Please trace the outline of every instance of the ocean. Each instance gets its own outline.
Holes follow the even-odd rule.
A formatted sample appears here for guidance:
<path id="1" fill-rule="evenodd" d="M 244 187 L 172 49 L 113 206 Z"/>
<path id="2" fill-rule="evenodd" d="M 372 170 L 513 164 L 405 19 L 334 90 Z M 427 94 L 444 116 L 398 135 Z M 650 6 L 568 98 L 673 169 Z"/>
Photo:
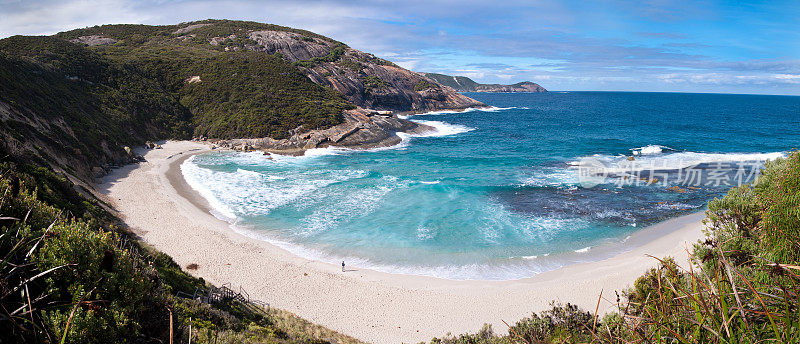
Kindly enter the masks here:
<path id="1" fill-rule="evenodd" d="M 753 180 L 764 161 L 779 158 L 800 145 L 800 97 L 782 96 L 618 92 L 553 92 L 528 94 L 466 93 L 492 107 L 461 112 L 438 112 L 408 117 L 438 129 L 425 135 L 403 135 L 403 143 L 393 147 L 363 151 L 330 148 L 311 150 L 301 157 L 235 152 L 215 152 L 193 156 L 180 166 L 187 183 L 210 202 L 214 215 L 231 223 L 233 230 L 270 242 L 306 258 L 393 273 L 424 275 L 450 279 L 502 280 L 525 278 L 572 263 L 597 260 L 632 248 L 624 243 L 637 230 L 667 219 L 703 210 L 708 201 L 724 194 L 731 186 Z"/>

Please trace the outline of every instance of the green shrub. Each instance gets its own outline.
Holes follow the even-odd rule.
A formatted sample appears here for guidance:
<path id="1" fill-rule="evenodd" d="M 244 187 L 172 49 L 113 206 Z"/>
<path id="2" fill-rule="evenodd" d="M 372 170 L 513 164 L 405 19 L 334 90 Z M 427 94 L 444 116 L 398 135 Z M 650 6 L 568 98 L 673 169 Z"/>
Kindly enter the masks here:
<path id="1" fill-rule="evenodd" d="M 415 84 L 414 91 L 418 92 L 431 88 L 438 88 L 438 86 L 432 83 L 423 80 Z"/>
<path id="2" fill-rule="evenodd" d="M 387 89 L 389 87 L 388 83 L 381 79 L 373 75 L 368 75 L 364 76 L 361 76 L 360 80 L 362 81 L 364 88 L 364 94 L 370 94 L 376 91 Z"/>
<path id="3" fill-rule="evenodd" d="M 364 68 L 362 64 L 349 58 L 343 58 L 339 63 L 339 65 L 352 71 L 356 73 L 361 73 L 363 69 Z"/>
<path id="4" fill-rule="evenodd" d="M 344 343 L 358 343 L 354 339 L 310 323 L 284 311 L 273 309 L 261 309 L 235 301 L 209 305 L 172 296 L 174 291 L 192 292 L 197 288 L 206 288 L 204 281 L 188 276 L 168 255 L 145 248 L 111 223 L 118 220 L 98 209 L 96 201 L 83 198 L 71 188 L 65 188 L 67 181 L 51 170 L 27 163 L 8 161 L 9 155 L 0 154 L 0 307 L 0 330 L 3 342 L 42 342 L 99 343 L 169 342 L 169 320 L 172 313 L 174 326 L 173 339 L 182 343 L 188 339 L 190 322 L 195 342 L 208 342 L 297 343 L 321 342 L 322 337 Z M 40 199 L 45 191 L 49 198 L 82 212 L 68 212 Z"/>
<path id="5" fill-rule="evenodd" d="M 308 60 L 297 61 L 294 63 L 295 65 L 307 68 L 312 68 L 320 63 L 327 62 L 338 62 L 345 53 L 347 48 L 344 44 L 340 43 L 336 43 L 326 55 L 321 57 L 315 57 Z M 312 41 L 314 40 L 304 36 L 302 37 L 307 38 Z"/>

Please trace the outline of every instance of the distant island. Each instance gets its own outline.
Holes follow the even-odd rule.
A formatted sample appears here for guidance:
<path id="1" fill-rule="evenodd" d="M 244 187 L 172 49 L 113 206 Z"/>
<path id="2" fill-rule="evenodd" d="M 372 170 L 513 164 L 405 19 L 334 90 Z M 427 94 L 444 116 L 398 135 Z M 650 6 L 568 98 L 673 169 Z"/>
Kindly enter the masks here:
<path id="1" fill-rule="evenodd" d="M 528 81 L 521 82 L 509 85 L 495 84 L 480 84 L 467 77 L 461 76 L 453 76 L 435 73 L 422 73 L 427 77 L 437 82 L 442 85 L 450 87 L 459 92 L 507 92 L 511 93 L 516 92 L 529 92 L 538 93 L 547 92 L 547 90 L 536 83 Z"/>

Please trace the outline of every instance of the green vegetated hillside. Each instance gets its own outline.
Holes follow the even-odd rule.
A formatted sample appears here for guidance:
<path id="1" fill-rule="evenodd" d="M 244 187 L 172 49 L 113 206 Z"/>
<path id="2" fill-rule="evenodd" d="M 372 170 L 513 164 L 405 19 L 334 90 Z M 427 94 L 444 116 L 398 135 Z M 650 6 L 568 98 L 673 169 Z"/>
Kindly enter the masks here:
<path id="1" fill-rule="evenodd" d="M 241 37 L 243 32 L 255 30 L 274 30 L 298 33 L 308 37 L 331 40 L 307 31 L 253 22 L 227 21 L 203 21 L 190 24 L 198 26 L 187 36 L 182 35 L 177 25 L 157 26 L 135 25 L 107 25 L 63 32 L 54 37 L 73 41 L 82 37 L 99 36 L 115 40 L 113 44 L 92 45 L 92 50 L 115 62 L 136 67 L 149 77 L 163 83 L 168 91 L 179 97 L 181 104 L 193 114 L 194 135 L 222 138 L 261 137 L 286 138 L 291 130 L 302 126 L 307 130 L 329 127 L 342 122 L 341 111 L 355 107 L 339 94 L 311 81 L 292 64 L 279 55 L 269 54 L 239 48 L 254 41 Z M 215 45 L 208 43 L 216 37 L 227 37 L 238 34 L 240 38 L 226 39 Z"/>
<path id="2" fill-rule="evenodd" d="M 354 339 L 308 322 L 282 310 L 266 308 L 232 299 L 210 304 L 175 296 L 178 291 L 192 295 L 196 290 L 208 290 L 212 286 L 187 274 L 168 256 L 139 243 L 131 234 L 117 226 L 118 220 L 104 210 L 102 204 L 78 194 L 69 180 L 42 165 L 26 160 L 15 160 L 0 150 L 0 343 L 186 343 L 191 333 L 193 343 L 358 343 Z"/>
<path id="3" fill-rule="evenodd" d="M 3 147 L 12 154 L 38 156 L 56 168 L 85 180 L 135 158 L 123 148 L 137 146 L 149 140 L 203 136 L 222 139 L 267 137 L 281 139 L 316 129 L 325 129 L 344 122 L 343 111 L 357 107 L 407 112 L 465 108 L 482 104 L 441 86 L 433 81 L 369 54 L 355 50 L 342 43 L 308 31 L 255 22 L 220 20 L 206 20 L 175 25 L 106 25 L 68 31 L 48 37 L 17 36 L 0 40 L 0 132 Z"/>
<path id="4" fill-rule="evenodd" d="M 225 51 L 225 47 L 243 43 L 238 39 L 219 45 L 209 45 L 208 37 L 227 36 L 244 28 L 282 30 L 301 33 L 309 37 L 328 39 L 309 32 L 260 23 L 224 21 L 198 28 L 191 39 L 176 39 L 178 26 L 110 25 L 64 32 L 51 37 L 29 37 L 17 36 L 0 40 L 0 109 L 4 149 L 19 156 L 33 154 L 78 177 L 90 180 L 92 166 L 107 168 L 130 161 L 130 156 L 122 148 L 126 146 L 138 146 L 149 140 L 206 136 L 219 138 L 252 137 L 285 138 L 295 129 L 308 130 L 328 127 L 342 122 L 342 111 L 355 107 L 339 93 L 314 83 L 295 66 L 280 56 L 251 51 Z M 102 34 L 104 44 L 84 43 L 74 38 Z"/>
<path id="5" fill-rule="evenodd" d="M 116 63 L 82 46 L 51 37 L 15 37 L 0 40 L 0 127 L 1 145 L 11 154 L 32 158 L 37 157 L 53 163 L 70 173 L 82 176 L 88 175 L 90 163 L 95 166 L 125 163 L 127 158 L 123 146 L 139 145 L 146 140 L 172 137 L 187 138 L 191 135 L 190 124 L 191 114 L 179 101 L 178 97 L 165 89 L 163 84 L 144 75 L 137 68 Z"/>
<path id="6" fill-rule="evenodd" d="M 495 334 L 489 325 L 476 333 L 435 339 L 430 343 L 800 343 L 800 151 L 793 151 L 788 158 L 767 163 L 762 173 L 753 184 L 733 188 L 723 197 L 708 203 L 706 239 L 695 244 L 691 252 L 692 267 L 687 270 L 679 268 L 670 257 L 657 258 L 659 265 L 636 280 L 632 287 L 620 294 L 605 290 L 604 299 L 616 302 L 617 310 L 603 316 L 571 305 L 554 304 L 551 310 L 532 315 L 512 325 L 504 335 Z"/>

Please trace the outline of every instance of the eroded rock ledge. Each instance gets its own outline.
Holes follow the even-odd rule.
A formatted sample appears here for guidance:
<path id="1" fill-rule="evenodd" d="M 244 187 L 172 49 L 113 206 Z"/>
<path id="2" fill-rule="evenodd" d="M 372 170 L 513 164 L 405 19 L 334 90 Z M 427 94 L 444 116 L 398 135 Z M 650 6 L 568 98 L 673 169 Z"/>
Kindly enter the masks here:
<path id="1" fill-rule="evenodd" d="M 345 122 L 327 129 L 295 133 L 287 139 L 260 138 L 221 140 L 215 142 L 217 147 L 243 151 L 255 151 L 259 150 L 273 153 L 291 155 L 302 155 L 308 149 L 329 147 L 333 146 L 338 147 L 360 149 L 367 149 L 394 146 L 403 140 L 397 133 L 421 134 L 426 132 L 435 131 L 435 128 L 408 120 L 400 118 L 394 113 L 358 108 L 344 112 Z"/>

